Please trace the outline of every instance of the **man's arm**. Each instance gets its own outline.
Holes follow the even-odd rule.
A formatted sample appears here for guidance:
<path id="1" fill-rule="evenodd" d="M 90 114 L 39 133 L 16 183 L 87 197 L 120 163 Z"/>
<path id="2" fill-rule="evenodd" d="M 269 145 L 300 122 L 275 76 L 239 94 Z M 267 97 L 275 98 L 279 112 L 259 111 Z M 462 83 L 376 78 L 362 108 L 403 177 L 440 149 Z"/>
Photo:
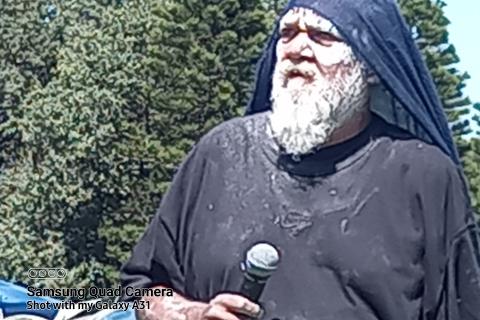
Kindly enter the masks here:
<path id="1" fill-rule="evenodd" d="M 156 296 L 130 297 L 123 291 L 122 300 L 131 300 L 135 298 L 140 298 L 148 303 L 149 308 L 138 315 L 141 319 L 150 320 L 240 320 L 239 313 L 253 318 L 260 313 L 260 307 L 242 296 L 223 293 L 217 295 L 208 302 L 193 301 L 185 296 L 185 277 L 183 273 L 183 240 L 192 238 L 185 234 L 190 228 L 186 227 L 193 213 L 188 211 L 196 207 L 195 203 L 206 167 L 205 154 L 197 144 L 189 154 L 181 166 L 174 178 L 169 189 L 163 198 L 160 207 L 146 230 L 134 248 L 128 261 L 121 268 L 121 281 L 124 289 L 128 287 L 141 288 L 171 288 L 174 292 L 173 296 Z"/>
<path id="2" fill-rule="evenodd" d="M 475 224 L 461 175 L 457 168 L 452 163 L 441 171 L 437 170 L 435 175 L 429 178 L 432 182 L 423 193 L 425 216 L 425 252 L 424 263 L 425 267 L 424 308 L 424 319 L 433 320 L 480 320 L 480 272 L 478 244 L 478 229 Z"/>
<path id="3" fill-rule="evenodd" d="M 480 320 L 480 273 L 478 251 L 474 242 L 478 240 L 478 230 L 473 224 L 469 225 L 454 238 L 448 259 L 447 274 L 447 281 L 445 290 L 447 295 L 446 299 L 450 305 L 447 309 L 451 319 L 468 320 Z"/>
<path id="4" fill-rule="evenodd" d="M 185 223 L 190 223 L 188 217 L 195 213 L 188 212 L 195 207 L 196 197 L 200 192 L 201 182 L 205 172 L 206 162 L 206 153 L 203 146 L 199 143 L 193 147 L 181 164 L 161 202 L 159 207 L 153 218 L 133 249 L 130 257 L 121 268 L 120 278 L 122 287 L 149 288 L 159 285 L 163 285 L 174 290 L 175 292 L 184 293 L 185 281 L 183 272 L 184 258 L 183 247 L 185 239 L 189 238 L 187 234 L 189 227 Z M 131 300 L 135 297 L 129 297 L 123 292 L 122 300 Z"/>

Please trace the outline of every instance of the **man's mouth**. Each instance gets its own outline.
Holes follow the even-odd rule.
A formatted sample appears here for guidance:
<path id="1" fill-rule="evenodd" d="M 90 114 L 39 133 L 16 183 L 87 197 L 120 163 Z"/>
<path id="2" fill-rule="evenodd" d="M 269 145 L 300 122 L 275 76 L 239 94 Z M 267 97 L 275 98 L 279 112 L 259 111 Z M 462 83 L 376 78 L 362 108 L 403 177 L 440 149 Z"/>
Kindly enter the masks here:
<path id="1" fill-rule="evenodd" d="M 289 78 L 290 77 L 295 77 L 300 76 L 305 77 L 306 75 L 305 73 L 299 70 L 293 70 L 288 73 Z"/>
<path id="2" fill-rule="evenodd" d="M 313 82 L 314 80 L 314 76 L 313 72 L 308 72 L 301 70 L 295 69 L 287 72 L 285 78 L 286 83 L 292 81 L 296 83 L 297 83 L 299 80 L 301 84 L 309 84 Z"/>
<path id="3" fill-rule="evenodd" d="M 309 82 L 313 81 L 314 79 L 315 73 L 311 70 L 306 70 L 296 67 L 291 67 L 286 69 L 285 76 L 286 79 L 292 79 L 301 77 L 302 78 Z"/>

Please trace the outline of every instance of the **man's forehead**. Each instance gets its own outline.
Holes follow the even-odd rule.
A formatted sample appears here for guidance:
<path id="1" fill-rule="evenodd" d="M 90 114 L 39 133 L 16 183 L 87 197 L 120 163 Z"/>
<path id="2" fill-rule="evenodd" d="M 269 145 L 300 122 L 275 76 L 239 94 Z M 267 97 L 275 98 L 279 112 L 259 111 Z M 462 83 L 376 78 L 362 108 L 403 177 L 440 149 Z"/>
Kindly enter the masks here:
<path id="1" fill-rule="evenodd" d="M 335 27 L 331 21 L 323 17 L 312 10 L 307 8 L 298 7 L 294 7 L 287 12 L 280 20 L 280 29 L 290 25 L 294 25 L 299 24 L 301 28 L 306 26 L 317 29 L 321 31 L 331 33 L 340 38 L 342 38 L 336 27 Z"/>

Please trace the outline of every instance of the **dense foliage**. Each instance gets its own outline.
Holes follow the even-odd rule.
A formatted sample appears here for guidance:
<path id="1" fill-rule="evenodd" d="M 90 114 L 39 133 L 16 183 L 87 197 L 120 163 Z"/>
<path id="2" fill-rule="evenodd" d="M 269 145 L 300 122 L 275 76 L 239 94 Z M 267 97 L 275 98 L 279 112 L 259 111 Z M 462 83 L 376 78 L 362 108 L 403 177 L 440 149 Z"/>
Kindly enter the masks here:
<path id="1" fill-rule="evenodd" d="M 7 236 L 0 240 L 0 276 L 27 282 L 26 271 L 33 266 L 62 266 L 69 270 L 67 280 L 52 283 L 40 281 L 34 285 L 91 285 L 112 286 L 117 279 L 118 269 L 154 212 L 177 166 L 198 137 L 220 122 L 237 115 L 248 100 L 255 65 L 273 17 L 258 1 L 185 1 L 165 2 L 144 0 L 104 3 L 92 0 L 63 1 L 56 9 L 57 14 L 51 20 L 37 15 L 36 6 L 26 7 L 11 4 L 11 10 L 3 12 L 10 24 L 5 35 L 10 41 L 28 25 L 32 33 L 24 36 L 29 52 L 24 54 L 37 64 L 41 74 L 24 72 L 14 65 L 3 72 L 12 71 L 2 88 L 4 98 L 1 107 L 5 115 L 2 126 L 5 143 L 12 146 L 9 151 L 5 149 L 0 188 L 0 231 Z M 29 46 L 40 31 L 43 43 L 51 44 L 49 48 Z M 12 46 L 4 45 L 2 54 L 9 55 Z"/>

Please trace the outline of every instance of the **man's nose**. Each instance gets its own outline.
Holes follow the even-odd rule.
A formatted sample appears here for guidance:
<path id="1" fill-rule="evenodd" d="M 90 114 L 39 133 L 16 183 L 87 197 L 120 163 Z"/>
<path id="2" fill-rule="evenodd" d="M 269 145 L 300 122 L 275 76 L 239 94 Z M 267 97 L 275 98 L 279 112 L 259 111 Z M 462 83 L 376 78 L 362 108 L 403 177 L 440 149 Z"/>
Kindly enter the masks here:
<path id="1" fill-rule="evenodd" d="M 314 58 L 314 54 L 309 44 L 308 35 L 304 32 L 299 32 L 293 40 L 291 41 L 289 46 L 286 51 L 288 58 L 294 60 L 310 60 Z"/>

